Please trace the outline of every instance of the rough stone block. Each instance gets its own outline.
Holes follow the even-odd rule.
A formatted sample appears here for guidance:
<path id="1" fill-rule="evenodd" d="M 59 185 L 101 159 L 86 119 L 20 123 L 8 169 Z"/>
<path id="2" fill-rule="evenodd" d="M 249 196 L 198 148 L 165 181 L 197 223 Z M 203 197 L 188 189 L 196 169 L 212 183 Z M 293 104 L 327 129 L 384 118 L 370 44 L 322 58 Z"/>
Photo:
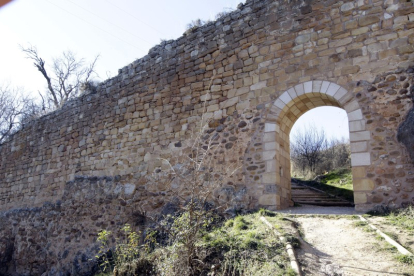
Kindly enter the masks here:
<path id="1" fill-rule="evenodd" d="M 263 138 L 263 142 L 272 142 L 276 141 L 276 132 L 268 132 L 264 134 Z"/>
<path id="2" fill-rule="evenodd" d="M 233 97 L 235 98 L 231 98 L 221 103 L 220 104 L 220 109 L 224 109 L 234 105 L 238 103 L 239 99 L 239 97 Z"/>
<path id="3" fill-rule="evenodd" d="M 307 81 L 309 82 L 305 82 L 304 85 L 304 91 L 305 93 L 309 93 L 313 92 L 312 90 L 313 86 L 313 82 L 311 81 Z"/>
<path id="4" fill-rule="evenodd" d="M 266 162 L 266 172 L 271 173 L 275 173 L 277 166 L 277 160 L 269 160 L 267 161 Z"/>
<path id="5" fill-rule="evenodd" d="M 348 114 L 348 119 L 350 122 L 353 121 L 359 120 L 363 119 L 363 117 L 361 109 L 359 109 L 354 111 L 353 111 L 349 113 Z"/>
<path id="6" fill-rule="evenodd" d="M 271 184 L 276 184 L 277 180 L 277 176 L 275 172 L 271 173 L 264 173 L 262 176 L 262 183 Z"/>
<path id="7" fill-rule="evenodd" d="M 341 87 L 334 95 L 333 97 L 337 100 L 339 101 L 341 99 L 349 92 L 347 90 Z"/>
<path id="8" fill-rule="evenodd" d="M 354 203 L 357 204 L 366 204 L 367 202 L 367 197 L 366 193 L 362 192 L 354 192 Z"/>
<path id="9" fill-rule="evenodd" d="M 320 91 L 321 93 L 325 93 L 326 94 L 328 90 L 330 84 L 331 83 L 327 81 L 323 81 L 322 84 Z"/>
<path id="10" fill-rule="evenodd" d="M 296 85 L 294 88 L 296 92 L 297 95 L 299 96 L 304 94 L 305 92 L 304 93 L 304 88 L 303 83 Z"/>
<path id="11" fill-rule="evenodd" d="M 300 36 L 296 37 L 295 42 L 297 44 L 303 44 L 309 41 L 310 41 L 311 35 L 309 34 L 305 34 L 303 35 L 298 35 Z"/>
<path id="12" fill-rule="evenodd" d="M 287 104 L 292 101 L 292 98 L 290 96 L 288 92 L 285 92 L 278 98 L 282 101 L 286 104 Z"/>
<path id="13" fill-rule="evenodd" d="M 259 205 L 264 206 L 277 206 L 276 194 L 266 194 L 261 196 L 260 195 L 259 201 Z"/>
<path id="14" fill-rule="evenodd" d="M 349 128 L 350 132 L 354 132 L 366 130 L 366 127 L 365 120 L 356 120 L 358 121 L 353 121 L 349 122 Z"/>
<path id="15" fill-rule="evenodd" d="M 359 105 L 358 101 L 354 99 L 355 100 L 350 101 L 349 103 L 345 104 L 344 108 L 348 113 L 356 110 L 360 108 Z"/>
<path id="16" fill-rule="evenodd" d="M 364 167 L 352 167 L 352 173 L 353 179 L 361 178 L 365 178 L 366 176 L 366 168 Z"/>
<path id="17" fill-rule="evenodd" d="M 334 96 L 336 92 L 340 89 L 340 86 L 334 83 L 330 83 L 330 84 L 326 93 L 327 95 Z"/>
<path id="18" fill-rule="evenodd" d="M 378 16 L 374 15 L 367 15 L 369 16 L 364 16 L 359 18 L 358 22 L 360 27 L 371 25 L 379 22 L 380 20 L 380 18 Z"/>
<path id="19" fill-rule="evenodd" d="M 341 71 L 341 72 L 343 75 L 354 74 L 360 71 L 360 66 L 355 65 L 353 66 L 347 66 L 342 68 Z"/>
<path id="20" fill-rule="evenodd" d="M 268 151 L 263 151 L 262 158 L 262 160 L 267 161 L 265 160 L 270 160 L 275 159 L 276 155 L 276 150 L 272 150 Z"/>
<path id="21" fill-rule="evenodd" d="M 370 140 L 371 136 L 369 131 L 359 131 L 357 132 L 350 132 L 350 140 L 351 142 L 358 141 L 366 141 Z"/>
<path id="22" fill-rule="evenodd" d="M 264 149 L 265 151 L 270 150 L 274 150 L 278 149 L 278 144 L 275 142 L 271 142 L 269 143 L 264 143 Z"/>
<path id="23" fill-rule="evenodd" d="M 259 82 L 255 84 L 254 84 L 249 88 L 252 90 L 257 90 L 263 88 L 265 88 L 267 86 L 267 82 L 266 81 L 263 81 Z"/>
<path id="24" fill-rule="evenodd" d="M 351 153 L 351 165 L 354 166 L 366 166 L 371 165 L 371 157 L 369 152 L 365 152 L 361 153 Z"/>
<path id="25" fill-rule="evenodd" d="M 276 129 L 277 125 L 272 123 L 265 123 L 265 130 L 263 131 L 268 132 L 276 132 Z"/>
<path id="26" fill-rule="evenodd" d="M 321 90 L 322 85 L 322 81 L 313 81 L 312 90 L 314 92 L 320 92 Z"/>
<path id="27" fill-rule="evenodd" d="M 364 142 L 352 142 L 351 145 L 351 151 L 352 153 L 361 152 L 367 152 L 368 150 L 368 145 L 367 141 L 362 141 Z"/>
<path id="28" fill-rule="evenodd" d="M 343 4 L 340 9 L 343 12 L 347 12 L 352 10 L 356 7 L 355 6 L 353 2 L 349 2 L 344 4 Z"/>
<path id="29" fill-rule="evenodd" d="M 289 88 L 291 89 L 287 90 L 288 93 L 292 99 L 295 99 L 297 96 L 296 92 L 294 88 Z"/>
<path id="30" fill-rule="evenodd" d="M 353 180 L 353 190 L 356 191 L 372 191 L 374 188 L 374 183 L 371 179 L 365 178 L 361 179 L 357 179 Z"/>
<path id="31" fill-rule="evenodd" d="M 280 98 L 276 100 L 274 104 L 276 107 L 282 110 L 283 110 L 286 104 L 285 104 Z"/>
<path id="32" fill-rule="evenodd" d="M 362 34 L 366 34 L 369 30 L 369 28 L 367 27 L 360 27 L 362 28 L 354 29 L 352 30 L 351 33 L 353 36 L 357 36 Z"/>

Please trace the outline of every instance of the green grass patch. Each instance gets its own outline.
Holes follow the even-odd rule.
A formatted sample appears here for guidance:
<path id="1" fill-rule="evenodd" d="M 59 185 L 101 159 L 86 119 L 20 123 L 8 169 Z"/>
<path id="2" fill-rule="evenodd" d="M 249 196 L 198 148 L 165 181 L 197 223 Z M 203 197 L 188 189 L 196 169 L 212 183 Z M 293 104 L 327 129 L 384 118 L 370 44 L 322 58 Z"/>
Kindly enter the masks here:
<path id="1" fill-rule="evenodd" d="M 414 256 L 410 256 L 401 254 L 396 257 L 397 261 L 398 261 L 404 264 L 411 265 L 411 266 L 414 265 Z"/>
<path id="2" fill-rule="evenodd" d="M 363 227 L 368 226 L 368 223 L 364 221 L 357 221 L 353 223 L 355 227 Z"/>
<path id="3" fill-rule="evenodd" d="M 260 216 L 265 215 L 263 210 L 255 214 L 240 216 L 225 222 L 223 226 L 205 234 L 202 241 L 199 245 L 209 252 L 211 256 L 215 256 L 221 265 L 221 271 L 216 275 L 296 275 L 289 267 L 289 260 L 284 248 L 285 246 L 264 223 L 260 220 Z M 273 221 L 273 225 L 276 220 L 279 224 L 286 223 L 275 217 L 277 215 L 273 213 L 269 213 Z M 298 245 L 298 239 L 290 235 L 285 238 Z M 281 228 L 280 226 L 275 228 Z"/>
<path id="4" fill-rule="evenodd" d="M 155 242 L 153 250 L 148 250 L 136 259 L 127 259 L 96 275 L 100 276 L 117 275 L 218 275 L 224 276 L 249 275 L 269 275 L 292 276 L 297 274 L 290 267 L 290 262 L 285 249 L 285 243 L 280 240 L 271 229 L 260 220 L 261 215 L 266 217 L 281 234 L 286 227 L 290 227 L 291 221 L 283 219 L 281 215 L 263 209 L 257 213 L 245 215 L 240 215 L 234 218 L 223 221 L 204 228 L 190 245 L 195 247 L 194 255 L 189 256 L 197 262 L 192 262 L 190 266 L 185 265 L 189 263 L 186 244 L 182 239 L 162 244 Z M 285 238 L 295 247 L 300 247 L 300 240 L 293 235 L 286 233 Z M 173 220 L 186 226 L 188 222 L 182 220 L 183 216 L 178 216 Z M 182 231 L 190 231 L 189 227 L 181 227 Z M 115 268 L 116 272 L 111 272 Z"/>
<path id="5" fill-rule="evenodd" d="M 402 209 L 395 211 L 391 212 L 391 213 L 385 216 L 386 220 L 392 225 L 398 226 L 412 233 L 414 233 L 414 208 L 411 206 L 407 207 L 409 208 Z"/>
<path id="6" fill-rule="evenodd" d="M 375 230 L 369 226 L 367 222 L 363 221 L 357 221 L 352 224 L 356 227 L 361 227 L 361 229 L 365 232 L 374 232 Z"/>

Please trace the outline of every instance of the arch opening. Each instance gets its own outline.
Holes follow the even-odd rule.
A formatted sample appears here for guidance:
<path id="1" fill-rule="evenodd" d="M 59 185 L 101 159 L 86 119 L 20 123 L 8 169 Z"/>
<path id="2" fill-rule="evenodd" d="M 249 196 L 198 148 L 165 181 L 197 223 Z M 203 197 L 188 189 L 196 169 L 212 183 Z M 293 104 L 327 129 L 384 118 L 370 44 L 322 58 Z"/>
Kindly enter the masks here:
<path id="1" fill-rule="evenodd" d="M 364 206 L 367 202 L 367 193 L 371 192 L 373 188 L 373 184 L 371 180 L 366 177 L 366 167 L 372 164 L 369 149 L 370 132 L 365 129 L 366 124 L 359 104 L 352 94 L 342 87 L 334 83 L 326 81 L 310 81 L 299 84 L 282 93 L 271 106 L 267 115 L 263 135 L 263 149 L 262 158 L 265 163 L 266 171 L 262 176 L 260 185 L 265 190 L 273 185 L 276 192 L 273 206 L 268 205 L 269 201 L 261 201 L 259 197 L 259 205 L 276 209 L 282 209 L 292 206 L 291 195 L 290 150 L 290 139 L 289 135 L 292 128 L 297 119 L 306 112 L 314 108 L 322 106 L 333 106 L 341 108 L 347 112 L 350 136 L 351 150 L 351 162 L 353 179 L 354 199 L 356 209 L 364 209 Z"/>
<path id="2" fill-rule="evenodd" d="M 294 203 L 329 206 L 349 206 L 354 203 L 353 192 L 353 188 L 350 159 L 350 151 L 348 121 L 347 115 L 344 109 L 336 107 L 321 106 L 312 109 L 302 114 L 294 124 L 290 132 L 290 153 L 292 185 L 291 187 L 292 199 Z M 340 197 L 340 199 L 325 198 L 316 194 L 314 199 L 303 195 L 308 194 L 301 185 L 302 181 L 313 180 L 317 175 L 320 183 L 317 183 L 312 181 L 305 184 L 309 186 L 313 186 L 320 190 L 325 190 L 332 194 Z"/>

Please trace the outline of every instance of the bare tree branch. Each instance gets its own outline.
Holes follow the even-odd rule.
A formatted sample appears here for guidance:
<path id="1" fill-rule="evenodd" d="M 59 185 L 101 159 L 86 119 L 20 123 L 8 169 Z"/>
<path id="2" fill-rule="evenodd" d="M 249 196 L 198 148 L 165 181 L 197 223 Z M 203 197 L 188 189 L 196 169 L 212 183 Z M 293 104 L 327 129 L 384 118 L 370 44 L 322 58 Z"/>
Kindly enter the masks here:
<path id="1" fill-rule="evenodd" d="M 31 45 L 28 47 L 21 47 L 22 51 L 26 53 L 26 57 L 34 61 L 34 66 L 41 72 L 47 83 L 47 93 L 46 97 L 41 96 L 44 101 L 45 97 L 47 101 L 51 102 L 55 109 L 61 107 L 66 101 L 79 95 L 82 87 L 90 82 L 92 75 L 97 73 L 94 70 L 97 61 L 99 57 L 99 55 L 94 58 L 93 62 L 85 66 L 85 62 L 84 59 L 77 59 L 75 54 L 71 51 L 63 52 L 61 57 L 53 59 L 53 64 L 50 68 L 46 68 L 46 61 L 39 56 L 37 48 Z"/>
<path id="2" fill-rule="evenodd" d="M 307 168 L 314 174 L 316 168 L 316 164 L 320 161 L 322 156 L 322 152 L 326 145 L 327 141 L 323 130 L 318 130 L 314 125 L 310 125 L 305 131 L 299 131 L 293 138 L 291 142 L 291 158 L 304 169 Z"/>
<path id="3" fill-rule="evenodd" d="M 29 98 L 22 95 L 21 89 L 16 88 L 12 88 L 8 85 L 0 85 L 0 144 L 7 140 L 13 133 L 19 129 L 23 122 L 23 119 L 28 116 L 31 106 L 32 102 Z"/>

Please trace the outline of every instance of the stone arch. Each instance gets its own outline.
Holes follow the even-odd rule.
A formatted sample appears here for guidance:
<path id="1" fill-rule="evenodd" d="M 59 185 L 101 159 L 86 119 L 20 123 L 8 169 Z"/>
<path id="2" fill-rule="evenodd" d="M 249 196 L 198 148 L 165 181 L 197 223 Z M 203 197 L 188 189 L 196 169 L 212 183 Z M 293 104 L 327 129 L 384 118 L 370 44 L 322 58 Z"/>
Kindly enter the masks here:
<path id="1" fill-rule="evenodd" d="M 344 109 L 347 113 L 350 133 L 351 151 L 351 162 L 353 174 L 354 198 L 356 209 L 362 209 L 367 200 L 366 195 L 373 190 L 372 181 L 366 178 L 365 167 L 371 165 L 371 158 L 369 150 L 370 133 L 366 128 L 366 122 L 359 104 L 351 92 L 333 82 L 316 80 L 301 83 L 283 92 L 273 103 L 269 108 L 265 121 L 263 136 L 262 159 L 265 164 L 265 173 L 262 174 L 260 186 L 265 190 L 258 200 L 259 205 L 273 209 L 282 209 L 291 206 L 290 175 L 290 147 L 289 136 L 292 126 L 300 116 L 311 109 L 322 106 L 335 106 Z M 272 196 L 268 191 L 274 191 Z"/>

